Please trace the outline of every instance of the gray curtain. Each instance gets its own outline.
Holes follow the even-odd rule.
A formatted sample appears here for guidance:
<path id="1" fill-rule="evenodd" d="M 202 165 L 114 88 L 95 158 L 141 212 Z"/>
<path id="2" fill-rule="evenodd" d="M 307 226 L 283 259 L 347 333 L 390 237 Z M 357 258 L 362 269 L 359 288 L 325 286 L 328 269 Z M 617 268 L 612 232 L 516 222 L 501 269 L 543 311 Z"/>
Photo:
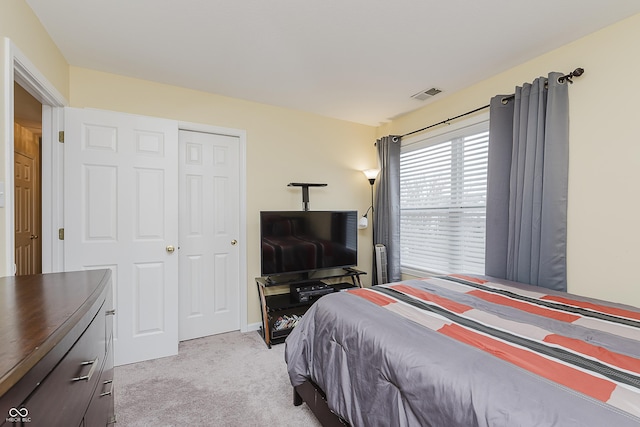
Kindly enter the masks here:
<path id="1" fill-rule="evenodd" d="M 507 101 L 508 96 L 500 95 L 492 98 L 490 106 L 490 133 L 488 166 L 486 246 L 485 273 L 490 276 L 508 279 L 556 290 L 566 291 L 566 229 L 568 169 L 569 116 L 567 83 L 557 82 L 562 73 L 550 73 L 547 79 L 541 77 L 531 83 L 516 88 L 515 96 Z"/>
<path id="2" fill-rule="evenodd" d="M 387 255 L 387 277 L 389 282 L 399 281 L 401 277 L 400 268 L 400 136 L 388 136 L 377 140 L 376 146 L 378 153 L 380 169 L 377 181 L 376 197 L 374 211 L 374 244 L 385 244 Z M 377 284 L 375 260 L 374 258 L 374 276 L 371 283 Z"/>

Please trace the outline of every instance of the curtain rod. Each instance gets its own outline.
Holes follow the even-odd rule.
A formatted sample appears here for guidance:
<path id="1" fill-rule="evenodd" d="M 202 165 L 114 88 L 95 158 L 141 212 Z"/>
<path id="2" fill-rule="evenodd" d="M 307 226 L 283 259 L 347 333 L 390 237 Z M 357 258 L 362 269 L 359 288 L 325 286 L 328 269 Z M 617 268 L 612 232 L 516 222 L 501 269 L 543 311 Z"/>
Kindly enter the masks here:
<path id="1" fill-rule="evenodd" d="M 444 124 L 448 124 L 449 122 L 465 116 L 470 115 L 490 107 L 489 103 L 488 105 L 483 106 L 459 115 L 428 126 L 408 133 L 404 134 L 400 136 L 401 138 L 421 132 L 431 128 L 437 126 Z M 559 83 L 566 81 L 571 84 L 573 84 L 572 78 L 581 76 L 584 72 L 584 68 L 576 68 L 575 70 L 565 75 L 559 77 L 558 80 Z M 505 103 L 509 100 L 514 98 L 515 94 L 504 97 L 501 102 Z"/>

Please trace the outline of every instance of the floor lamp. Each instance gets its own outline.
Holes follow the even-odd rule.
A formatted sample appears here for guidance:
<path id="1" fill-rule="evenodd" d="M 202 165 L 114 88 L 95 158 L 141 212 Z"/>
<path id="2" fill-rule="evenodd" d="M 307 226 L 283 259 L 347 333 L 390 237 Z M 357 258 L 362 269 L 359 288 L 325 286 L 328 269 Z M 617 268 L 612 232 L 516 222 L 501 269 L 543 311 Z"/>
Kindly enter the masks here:
<path id="1" fill-rule="evenodd" d="M 363 172 L 370 184 L 371 192 L 371 204 L 369 208 L 361 220 L 361 224 L 363 218 L 365 222 L 370 209 L 371 213 L 372 239 L 373 256 L 372 269 L 372 278 L 371 282 L 373 285 L 377 284 L 377 271 L 376 260 L 375 247 L 376 243 L 375 236 L 375 231 L 373 219 L 374 215 L 374 196 L 373 191 L 375 180 L 379 173 L 379 169 L 369 169 L 367 170 L 363 170 Z"/>

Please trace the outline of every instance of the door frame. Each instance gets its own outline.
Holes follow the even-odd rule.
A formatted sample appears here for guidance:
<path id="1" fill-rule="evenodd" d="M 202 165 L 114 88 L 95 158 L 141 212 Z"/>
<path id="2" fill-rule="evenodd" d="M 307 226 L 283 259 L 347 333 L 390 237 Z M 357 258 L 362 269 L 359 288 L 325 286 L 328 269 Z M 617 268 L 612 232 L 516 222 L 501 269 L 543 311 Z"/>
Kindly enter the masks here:
<path id="1" fill-rule="evenodd" d="M 3 45 L 4 53 L 3 57 L 4 75 L 3 86 L 4 124 L 4 160 L 5 174 L 2 178 L 5 183 L 5 258 L 1 260 L 0 273 L 7 275 L 15 275 L 14 234 L 15 221 L 14 176 L 14 94 L 13 87 L 14 81 L 18 83 L 43 105 L 42 112 L 42 155 L 41 159 L 42 175 L 42 273 L 64 271 L 63 242 L 57 239 L 57 229 L 62 226 L 63 216 L 63 186 L 61 174 L 63 154 L 61 144 L 57 143 L 59 130 L 62 130 L 63 108 L 69 104 L 64 96 L 59 92 L 9 38 L 5 37 Z"/>
<path id="2" fill-rule="evenodd" d="M 237 137 L 239 142 L 239 244 L 245 246 L 240 248 L 239 255 L 239 301 L 240 331 L 243 333 L 248 332 L 247 308 L 248 302 L 247 262 L 246 201 L 246 131 L 244 130 L 207 125 L 197 123 L 178 121 L 178 130 L 206 133 Z"/>

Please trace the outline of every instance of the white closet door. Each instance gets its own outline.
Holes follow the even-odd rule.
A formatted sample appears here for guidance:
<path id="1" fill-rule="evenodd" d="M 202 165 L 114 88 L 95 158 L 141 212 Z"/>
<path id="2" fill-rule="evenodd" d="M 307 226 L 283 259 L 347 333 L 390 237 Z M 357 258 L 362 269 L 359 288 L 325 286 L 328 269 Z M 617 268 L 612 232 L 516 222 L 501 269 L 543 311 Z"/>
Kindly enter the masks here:
<path id="1" fill-rule="evenodd" d="M 65 176 L 65 271 L 106 268 L 113 269 L 115 314 L 114 348 L 115 364 L 120 365 L 177 354 L 178 346 L 178 125 L 175 121 L 104 111 L 67 108 L 65 112 Z"/>
<path id="2" fill-rule="evenodd" d="M 180 130 L 180 161 L 180 309 L 179 335 L 180 341 L 240 329 L 239 226 L 239 154 L 240 142 L 238 137 Z"/>

